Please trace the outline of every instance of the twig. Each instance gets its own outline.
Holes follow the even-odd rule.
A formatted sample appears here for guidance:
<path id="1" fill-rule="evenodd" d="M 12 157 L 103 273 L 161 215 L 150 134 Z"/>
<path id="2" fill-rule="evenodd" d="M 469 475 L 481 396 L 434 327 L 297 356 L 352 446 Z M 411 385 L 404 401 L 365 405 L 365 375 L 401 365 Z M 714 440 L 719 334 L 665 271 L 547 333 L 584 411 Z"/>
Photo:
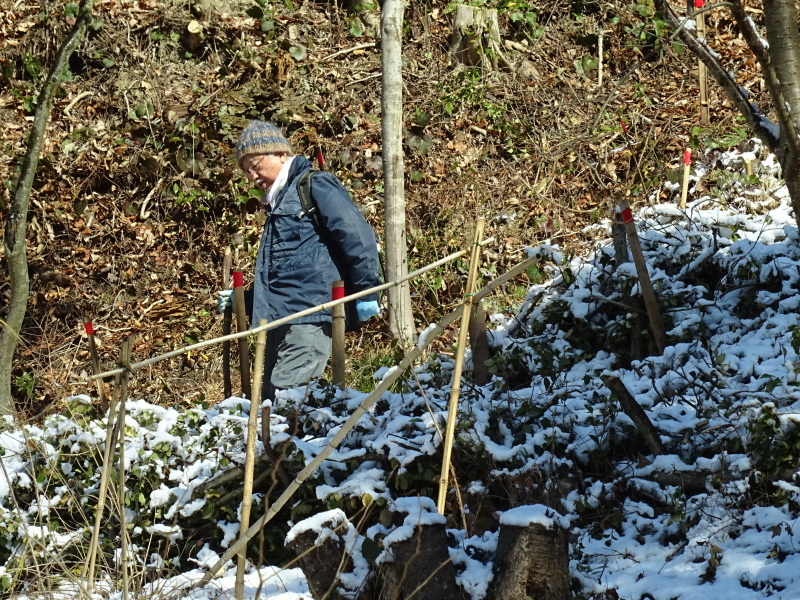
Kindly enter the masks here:
<path id="1" fill-rule="evenodd" d="M 363 49 L 369 48 L 373 48 L 376 46 L 375 42 L 366 43 L 360 44 L 350 48 L 341 50 L 322 58 L 319 62 L 323 62 L 341 55 L 357 51 Z"/>

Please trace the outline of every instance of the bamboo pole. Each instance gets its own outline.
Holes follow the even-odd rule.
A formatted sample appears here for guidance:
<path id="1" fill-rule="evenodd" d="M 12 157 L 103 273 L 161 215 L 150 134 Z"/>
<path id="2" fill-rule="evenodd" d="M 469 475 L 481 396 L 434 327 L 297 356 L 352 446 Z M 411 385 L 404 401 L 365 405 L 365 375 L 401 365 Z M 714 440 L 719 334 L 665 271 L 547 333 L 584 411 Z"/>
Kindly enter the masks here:
<path id="1" fill-rule="evenodd" d="M 649 275 L 630 207 L 627 201 L 623 199 L 619 203 L 623 223 L 625 227 L 643 298 L 659 354 L 662 354 L 667 345 L 667 338 L 656 295 Z"/>
<path id="2" fill-rule="evenodd" d="M 707 68 L 702 60 L 698 60 L 699 91 L 700 97 L 700 107 L 701 125 L 706 126 L 710 126 L 709 100 L 708 97 L 708 85 Z M 704 12 L 700 11 L 696 16 L 696 26 L 697 36 L 703 43 L 707 45 Z M 694 0 L 694 8 L 703 8 L 704 4 L 704 0 Z"/>
<path id="3" fill-rule="evenodd" d="M 264 367 L 264 360 L 267 332 L 263 329 L 258 335 L 256 343 L 255 368 L 255 381 L 254 396 L 250 400 L 250 406 L 247 429 L 245 466 L 244 471 L 244 486 L 241 506 L 240 529 L 240 536 L 246 531 L 249 525 L 252 503 L 252 499 L 257 431 L 258 422 L 257 418 L 261 392 Z M 246 543 L 239 552 L 235 583 L 235 600 L 243 600 L 244 579 L 246 564 Z M 266 320 L 261 318 L 259 325 L 265 324 Z"/>
<path id="4" fill-rule="evenodd" d="M 443 515 L 449 482 L 449 473 L 458 406 L 465 349 L 473 300 L 474 289 L 477 277 L 477 272 L 480 260 L 480 245 L 485 225 L 485 219 L 481 217 L 476 220 L 475 238 L 470 259 L 470 263 L 464 299 L 461 309 L 461 323 L 458 338 L 451 390 L 448 408 L 448 416 L 444 443 L 444 449 L 437 505 L 438 512 Z"/>
<path id="5" fill-rule="evenodd" d="M 226 399 L 232 397 L 231 369 L 230 365 L 231 345 L 229 340 L 222 343 L 223 380 L 224 396 Z M 232 259 L 230 247 L 226 247 L 223 260 L 222 275 L 222 290 L 229 290 L 232 264 Z M 223 320 L 222 333 L 223 337 L 231 334 L 232 314 L 232 308 L 228 305 L 223 314 Z"/>
<path id="6" fill-rule="evenodd" d="M 370 294 L 377 293 L 419 276 L 465 255 L 470 251 L 464 250 L 450 255 L 415 271 L 399 279 L 348 295 L 344 298 L 307 309 L 269 323 L 263 327 L 267 331 L 301 317 L 331 308 L 336 305 L 355 300 Z M 227 340 L 237 339 L 259 333 L 263 328 L 257 327 L 250 330 L 238 332 L 227 336 L 216 338 L 181 348 L 132 364 L 131 372 L 155 363 L 221 343 Z M 89 380 L 114 376 L 122 372 L 121 368 L 89 376 Z M 489 237 L 481 245 L 482 247 L 494 242 L 495 238 Z"/>
<path id="7" fill-rule="evenodd" d="M 679 209 L 683 210 L 685 209 L 688 191 L 689 178 L 691 165 L 691 148 L 686 148 L 684 152 L 683 159 L 684 168 L 683 173 L 681 195 L 679 205 Z"/>
<path id="8" fill-rule="evenodd" d="M 340 428 L 325 448 L 300 471 L 284 492 L 246 532 L 230 547 L 225 552 L 203 577 L 195 582 L 192 587 L 203 585 L 222 572 L 226 563 L 239 552 L 241 548 L 261 530 L 286 504 L 299 487 L 313 474 L 320 465 L 339 445 L 359 420 L 370 408 L 402 375 L 423 353 L 426 347 L 463 313 L 460 307 L 441 319 L 429 334 L 419 340 L 418 345 L 411 348 L 395 369 L 390 370 L 372 392 L 364 398 L 351 416 Z M 537 262 L 539 258 L 534 256 L 523 261 L 502 275 L 493 280 L 472 297 L 475 304 Z"/>
<path id="9" fill-rule="evenodd" d="M 97 554 L 99 543 L 99 535 L 104 514 L 106 499 L 112 466 L 113 449 L 115 445 L 114 437 L 117 415 L 115 411 L 117 402 L 116 391 L 122 375 L 126 370 L 118 369 L 116 384 L 112 393 L 107 418 L 101 475 L 93 529 L 89 547 L 86 574 L 86 588 L 87 598 L 92 599 L 94 592 L 94 580 Z M 98 377 L 97 381 L 101 381 Z"/>
<path id="10" fill-rule="evenodd" d="M 99 355 L 98 354 L 92 321 L 85 317 L 84 322 L 85 331 L 87 335 L 93 371 L 94 375 L 100 373 Z M 101 379 L 96 379 L 95 383 L 100 403 L 101 411 L 104 412 L 108 410 L 108 400 L 106 397 L 103 383 Z"/>
<path id="11" fill-rule="evenodd" d="M 234 296 L 236 308 L 237 332 L 244 332 L 248 330 L 248 327 L 244 295 L 244 281 L 242 271 L 237 271 L 233 273 L 234 281 Z M 249 349 L 247 337 L 239 337 L 238 342 L 242 395 L 246 398 L 252 399 L 252 395 L 249 360 Z"/>
<path id="12" fill-rule="evenodd" d="M 332 356 L 331 360 L 332 376 L 332 383 L 342 389 L 345 387 L 345 308 L 344 304 L 338 304 L 332 308 Z M 332 284 L 332 300 L 337 300 L 344 297 L 344 281 L 338 280 Z"/>
<path id="13" fill-rule="evenodd" d="M 119 467 L 118 498 L 119 510 L 121 555 L 120 560 L 120 566 L 122 573 L 122 600 L 129 600 L 130 585 L 128 563 L 128 535 L 125 508 L 126 477 L 125 472 L 125 430 L 126 404 L 128 392 L 128 383 L 132 340 L 130 336 L 123 342 L 120 363 L 125 370 L 121 375 L 120 390 L 118 397 L 119 403 L 119 414 L 117 422 L 119 429 L 118 439 L 119 449 Z"/>

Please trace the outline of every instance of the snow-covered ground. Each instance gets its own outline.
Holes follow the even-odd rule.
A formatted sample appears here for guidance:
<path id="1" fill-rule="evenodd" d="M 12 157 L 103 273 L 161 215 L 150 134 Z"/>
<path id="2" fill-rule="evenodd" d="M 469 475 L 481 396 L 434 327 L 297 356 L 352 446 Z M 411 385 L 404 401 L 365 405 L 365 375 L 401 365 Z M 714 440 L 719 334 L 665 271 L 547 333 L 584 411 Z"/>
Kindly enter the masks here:
<path id="1" fill-rule="evenodd" d="M 642 336 L 643 355 L 630 357 L 632 332 L 648 328 L 646 316 L 625 304 L 639 293 L 634 265 L 616 265 L 610 240 L 603 241 L 591 256 L 565 260 L 561 249 L 545 245 L 533 250 L 553 276 L 547 283 L 531 287 L 523 307 L 493 332 L 492 383 L 478 388 L 465 379 L 461 394 L 455 468 L 463 494 L 464 514 L 447 520 L 458 581 L 474 600 L 486 597 L 500 523 L 540 522 L 568 528 L 575 598 L 612 597 L 655 600 L 800 598 L 800 479 L 796 476 L 800 450 L 800 239 L 773 156 L 754 161 L 754 177 L 745 176 L 743 156 L 732 151 L 696 166 L 693 179 L 703 178 L 712 194 L 691 198 L 685 211 L 661 203 L 635 215 L 648 267 L 664 313 L 670 345 L 658 356 L 649 335 Z M 203 587 L 193 585 L 238 535 L 237 506 L 221 508 L 195 490 L 226 468 L 244 462 L 242 442 L 249 409 L 248 401 L 233 397 L 213 406 L 179 410 L 154 406 L 142 400 L 129 403 L 126 424 L 127 511 L 133 560 L 151 597 L 232 598 L 233 569 Z M 323 518 L 365 520 L 344 536 L 354 564 L 341 585 L 356 590 L 372 562 L 390 559 L 382 547 L 409 532 L 377 518 L 379 509 L 416 506 L 414 518 L 434 520 L 441 438 L 453 366 L 449 358 L 433 357 L 398 390 L 385 393 L 320 468 L 308 492 L 289 505 L 281 531 L 322 528 Z M 105 436 L 105 421 L 93 415 L 86 398 L 74 398 L 41 425 L 5 426 L 0 435 L 0 560 L 0 588 L 18 577 L 24 560 L 27 574 L 12 588 L 17 598 L 37 598 L 43 586 L 74 598 L 75 585 L 62 573 L 80 573 L 99 480 L 97 461 Z M 309 390 L 282 391 L 272 409 L 271 442 L 276 448 L 289 441 L 288 459 L 294 471 L 318 455 L 366 394 L 314 383 Z M 311 597 L 301 572 L 291 565 L 285 570 L 267 566 L 249 573 L 244 596 L 285 600 Z M 657 428 L 666 454 L 653 455 L 605 382 L 617 376 Z M 100 597 L 119 597 L 116 573 L 105 558 Z M 203 536 L 186 524 L 212 522 Z M 113 535 L 118 517 L 111 517 L 103 532 Z M 255 495 L 255 511 L 260 514 L 263 496 Z M 60 579 L 31 574 L 62 572 Z M 600 232 L 608 239 L 610 222 Z"/>

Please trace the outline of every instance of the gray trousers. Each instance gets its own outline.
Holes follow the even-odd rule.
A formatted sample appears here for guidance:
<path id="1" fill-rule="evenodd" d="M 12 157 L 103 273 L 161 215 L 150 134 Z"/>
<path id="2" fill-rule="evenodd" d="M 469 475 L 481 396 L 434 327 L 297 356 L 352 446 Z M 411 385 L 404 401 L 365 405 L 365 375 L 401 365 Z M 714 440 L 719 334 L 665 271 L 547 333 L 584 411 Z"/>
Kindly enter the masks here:
<path id="1" fill-rule="evenodd" d="M 274 400 L 276 390 L 304 386 L 312 379 L 322 375 L 332 350 L 331 323 L 313 323 L 311 324 L 293 324 L 283 325 L 268 331 L 265 352 L 265 363 L 262 390 L 262 399 Z"/>

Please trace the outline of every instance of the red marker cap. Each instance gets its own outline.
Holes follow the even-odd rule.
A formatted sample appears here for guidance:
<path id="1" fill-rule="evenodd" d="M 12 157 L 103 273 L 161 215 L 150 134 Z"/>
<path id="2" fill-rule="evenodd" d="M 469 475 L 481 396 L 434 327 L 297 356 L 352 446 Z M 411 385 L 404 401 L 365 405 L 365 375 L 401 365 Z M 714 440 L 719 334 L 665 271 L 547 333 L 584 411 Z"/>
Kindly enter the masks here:
<path id="1" fill-rule="evenodd" d="M 90 336 L 95 334 L 94 333 L 94 332 L 92 324 L 90 321 L 88 321 L 84 323 L 86 334 Z"/>
<path id="2" fill-rule="evenodd" d="M 703 8 L 704 4 L 704 0 L 695 0 L 694 4 L 695 8 Z"/>
<path id="3" fill-rule="evenodd" d="M 244 282 L 243 273 L 240 271 L 234 271 L 233 274 L 234 288 L 240 287 L 244 286 Z"/>
<path id="4" fill-rule="evenodd" d="M 684 164 L 687 165 L 691 164 L 691 151 L 690 149 L 686 149 L 684 153 L 683 160 Z"/>
<path id="5" fill-rule="evenodd" d="M 633 221 L 632 212 L 630 207 L 627 208 L 621 211 L 621 215 L 623 223 L 625 224 L 632 223 Z"/>
<path id="6" fill-rule="evenodd" d="M 324 162 L 324 158 L 323 154 L 321 150 L 317 150 L 316 154 L 315 155 L 317 161 L 320 168 L 323 168 Z"/>
<path id="7" fill-rule="evenodd" d="M 344 289 L 344 286 L 342 285 L 340 286 L 333 286 L 332 289 L 332 300 L 338 300 L 345 297 Z"/>

